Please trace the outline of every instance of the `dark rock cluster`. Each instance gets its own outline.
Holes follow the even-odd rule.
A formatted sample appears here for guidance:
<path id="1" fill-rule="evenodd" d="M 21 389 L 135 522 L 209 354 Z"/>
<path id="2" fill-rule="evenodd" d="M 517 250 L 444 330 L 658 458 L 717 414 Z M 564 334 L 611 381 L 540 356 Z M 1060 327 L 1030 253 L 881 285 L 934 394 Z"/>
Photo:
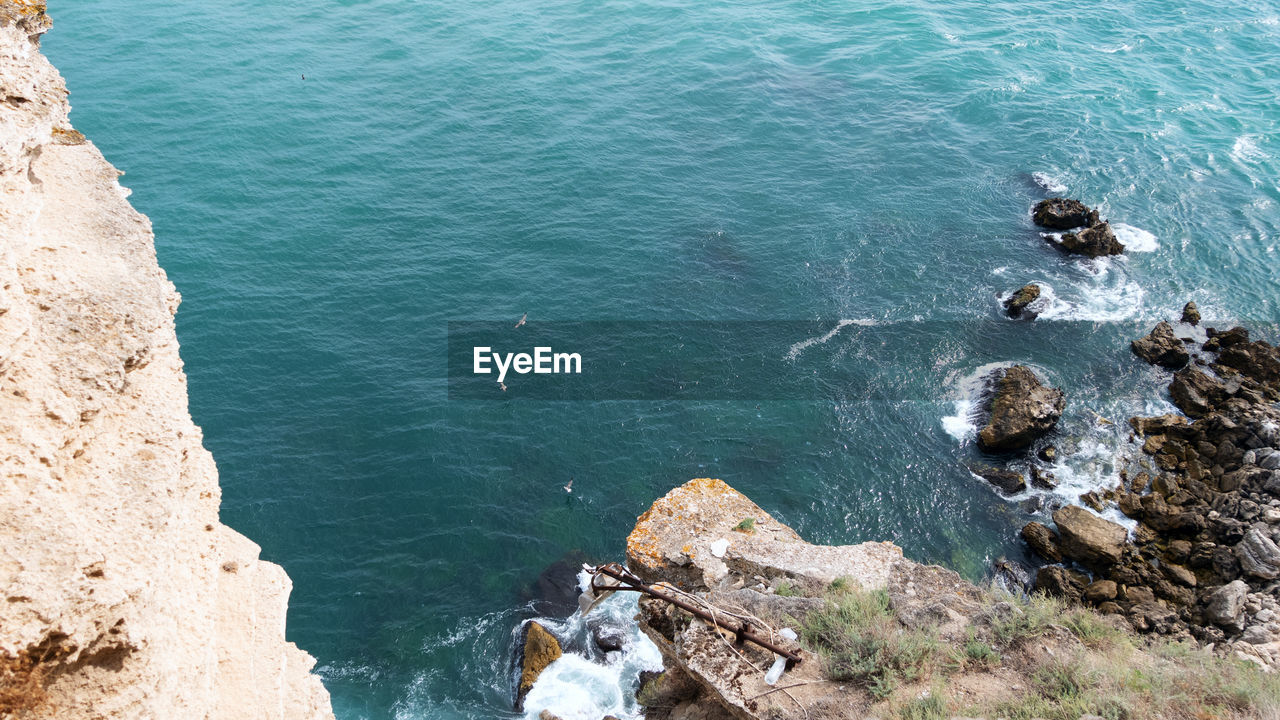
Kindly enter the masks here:
<path id="1" fill-rule="evenodd" d="M 1124 483 L 1095 497 L 1099 509 L 1111 504 L 1138 524 L 1132 532 L 1082 507 L 1064 507 L 1053 514 L 1055 529 L 1033 521 L 1021 534 L 1035 552 L 1051 564 L 1038 570 L 1035 587 L 1124 616 L 1136 630 L 1178 636 L 1190 635 L 1206 643 L 1226 643 L 1241 656 L 1273 667 L 1280 658 L 1280 604 L 1275 601 L 1280 584 L 1280 441 L 1280 349 L 1250 338 L 1247 330 L 1237 327 L 1222 332 L 1208 327 L 1204 343 L 1178 337 L 1171 323 L 1161 322 L 1149 335 L 1133 343 L 1133 352 L 1150 363 L 1176 370 L 1168 387 L 1173 402 L 1186 414 L 1131 418 L 1132 441 L 1142 445 L 1130 468 L 1121 473 Z M 1193 303 L 1183 311 L 1185 326 L 1200 319 Z"/>
<path id="2" fill-rule="evenodd" d="M 1058 238 L 1048 234 L 1047 239 L 1065 252 L 1095 257 L 1122 254 L 1125 246 L 1119 242 L 1107 221 L 1101 220 L 1097 211 L 1076 200 L 1061 198 L 1049 198 L 1038 203 L 1033 210 L 1033 219 L 1036 224 L 1049 229 L 1069 230 Z"/>

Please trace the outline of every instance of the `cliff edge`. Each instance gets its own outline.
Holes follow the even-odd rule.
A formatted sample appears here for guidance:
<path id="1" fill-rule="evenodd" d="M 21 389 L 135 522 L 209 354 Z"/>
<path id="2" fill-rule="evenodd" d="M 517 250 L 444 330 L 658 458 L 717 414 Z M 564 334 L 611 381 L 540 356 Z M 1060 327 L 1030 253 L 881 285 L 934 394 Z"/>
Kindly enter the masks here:
<path id="1" fill-rule="evenodd" d="M 283 637 L 290 581 L 280 567 L 260 560 L 256 544 L 218 522 L 220 494 L 214 462 L 188 412 L 186 383 L 172 321 L 180 298 L 157 263 L 149 221 L 130 206 L 115 169 L 69 122 L 65 82 L 39 50 L 39 37 L 50 26 L 41 1 L 0 0 L 0 484 L 0 717 L 155 718 L 332 718 L 327 691 L 311 671 L 315 660 Z"/>

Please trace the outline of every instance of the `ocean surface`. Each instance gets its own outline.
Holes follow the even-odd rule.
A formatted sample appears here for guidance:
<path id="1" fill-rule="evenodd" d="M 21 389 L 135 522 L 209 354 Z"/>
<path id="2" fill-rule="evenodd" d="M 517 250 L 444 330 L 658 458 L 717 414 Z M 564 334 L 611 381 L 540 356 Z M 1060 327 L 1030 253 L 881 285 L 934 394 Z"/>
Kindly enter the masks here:
<path id="1" fill-rule="evenodd" d="M 1057 440 L 1062 499 L 1113 480 L 1129 414 L 1164 410 L 1161 372 L 1132 358 L 1126 343 L 1194 298 L 1210 325 L 1274 322 L 1280 305 L 1280 2 L 827 2 L 816 0 L 527 2 L 77 0 L 50 3 L 55 25 L 42 46 L 70 85 L 74 121 L 122 171 L 134 205 L 153 220 L 159 259 L 184 298 L 177 320 L 193 415 L 220 467 L 225 521 L 255 540 L 294 580 L 287 635 L 316 657 L 339 718 L 510 718 L 513 629 L 530 614 L 528 588 L 545 568 L 576 549 L 597 560 L 620 559 L 634 518 L 665 491 L 693 477 L 721 477 L 816 543 L 894 540 L 914 559 L 943 563 L 980 580 L 995 558 L 1026 559 L 1016 532 L 1034 513 L 1028 495 L 1004 499 L 970 473 L 976 380 L 991 364 L 1029 362 L 1069 394 Z M 549 400 L 521 396 L 519 380 L 491 399 L 450 397 L 446 358 L 449 321 L 512 323 L 528 312 L 529 329 L 559 322 L 795 322 L 795 337 L 769 338 L 796 352 L 752 379 L 763 400 L 670 398 Z M 1101 207 L 1131 251 L 1099 262 L 1063 257 L 1044 242 L 1029 219 L 1032 204 L 1060 192 Z M 559 694 L 606 695 L 627 682 L 588 663 L 558 668 Z M 1042 316 L 1030 323 L 1003 319 L 997 298 L 1031 280 L 1047 287 Z"/>

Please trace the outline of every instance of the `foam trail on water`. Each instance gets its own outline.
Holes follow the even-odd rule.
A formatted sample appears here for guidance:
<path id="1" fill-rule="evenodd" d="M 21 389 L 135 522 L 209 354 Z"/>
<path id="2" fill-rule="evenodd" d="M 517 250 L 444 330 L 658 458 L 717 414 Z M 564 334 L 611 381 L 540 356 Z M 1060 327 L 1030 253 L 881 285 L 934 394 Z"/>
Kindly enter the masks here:
<path id="1" fill-rule="evenodd" d="M 843 319 L 838 322 L 835 328 L 821 336 L 804 340 L 793 344 L 786 355 L 786 359 L 794 360 L 806 349 L 814 345 L 824 344 L 834 337 L 845 327 L 850 325 L 871 326 L 875 324 L 873 320 L 859 319 Z"/>

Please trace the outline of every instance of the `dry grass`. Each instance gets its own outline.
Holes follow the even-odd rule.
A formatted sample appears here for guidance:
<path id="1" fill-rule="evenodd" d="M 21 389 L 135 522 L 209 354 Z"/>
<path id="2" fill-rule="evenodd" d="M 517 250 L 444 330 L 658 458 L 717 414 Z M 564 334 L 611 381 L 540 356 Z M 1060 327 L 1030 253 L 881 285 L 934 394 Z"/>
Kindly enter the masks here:
<path id="1" fill-rule="evenodd" d="M 845 582 L 826 592 L 827 607 L 798 621 L 802 644 L 821 658 L 824 673 L 832 679 L 855 684 L 881 705 L 884 712 L 906 720 L 930 720 L 958 715 L 1019 720 L 1076 720 L 1086 714 L 1113 720 L 1235 720 L 1280 718 L 1280 674 L 1265 674 L 1249 663 L 1212 656 L 1192 646 L 1134 636 L 1113 618 L 1045 596 L 1018 598 L 994 592 L 989 595 L 991 621 L 974 623 L 954 650 L 931 631 L 905 628 L 897 619 L 885 593 L 851 590 Z M 958 700 L 947 688 L 959 676 L 987 677 L 1001 692 Z M 921 683 L 933 683 L 933 691 L 921 694 Z"/>

